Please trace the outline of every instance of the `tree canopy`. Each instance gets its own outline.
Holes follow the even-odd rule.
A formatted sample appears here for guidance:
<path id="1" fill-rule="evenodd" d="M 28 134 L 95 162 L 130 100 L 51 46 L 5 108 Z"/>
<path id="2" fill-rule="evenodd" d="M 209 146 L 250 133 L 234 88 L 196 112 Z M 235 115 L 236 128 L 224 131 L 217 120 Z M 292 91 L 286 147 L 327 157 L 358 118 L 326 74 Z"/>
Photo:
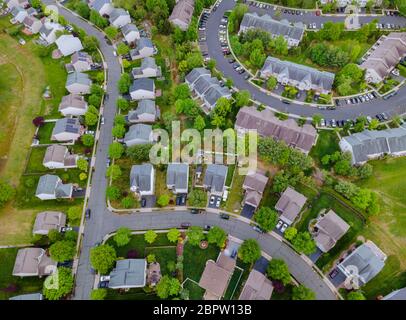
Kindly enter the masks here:
<path id="1" fill-rule="evenodd" d="M 260 247 L 258 243 L 255 239 L 246 239 L 241 245 L 238 251 L 238 257 L 245 263 L 252 263 L 259 259 L 261 256 L 261 251 Z"/>
<path id="2" fill-rule="evenodd" d="M 95 270 L 99 271 L 102 275 L 107 274 L 113 267 L 115 263 L 117 258 L 115 250 L 112 246 L 105 244 L 92 248 L 91 247 L 90 254 L 90 260 L 91 264 Z"/>

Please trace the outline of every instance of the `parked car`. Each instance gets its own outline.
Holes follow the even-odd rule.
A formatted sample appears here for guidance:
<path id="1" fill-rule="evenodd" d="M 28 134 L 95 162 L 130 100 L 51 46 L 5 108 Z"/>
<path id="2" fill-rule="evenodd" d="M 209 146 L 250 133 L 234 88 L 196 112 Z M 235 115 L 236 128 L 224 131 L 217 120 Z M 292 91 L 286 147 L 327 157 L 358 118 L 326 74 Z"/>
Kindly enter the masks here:
<path id="1" fill-rule="evenodd" d="M 205 225 L 204 228 L 205 231 L 209 231 L 211 228 L 211 226 L 209 225 Z"/>
<path id="2" fill-rule="evenodd" d="M 25 45 L 26 43 L 26 41 L 24 39 L 20 38 L 19 38 L 18 42 L 20 43 L 18 44 Z"/>
<path id="3" fill-rule="evenodd" d="M 230 217 L 230 215 L 225 213 L 220 213 L 220 218 L 223 219 L 228 220 Z"/>
<path id="4" fill-rule="evenodd" d="M 85 217 L 88 221 L 90 219 L 91 215 L 91 209 L 87 208 L 85 212 Z"/>
<path id="5" fill-rule="evenodd" d="M 264 233 L 264 229 L 263 231 L 260 227 L 257 226 L 254 226 L 253 229 L 258 232 L 260 233 Z"/>
<path id="6" fill-rule="evenodd" d="M 192 214 L 199 214 L 200 212 L 200 210 L 196 209 L 191 209 L 190 212 Z"/>
<path id="7" fill-rule="evenodd" d="M 288 226 L 285 222 L 285 225 L 284 223 L 280 230 L 283 234 L 284 233 Z"/>
<path id="8" fill-rule="evenodd" d="M 141 199 L 141 207 L 145 207 L 146 205 L 146 199 L 147 198 L 143 197 Z"/>
<path id="9" fill-rule="evenodd" d="M 187 228 L 191 227 L 191 223 L 189 222 L 182 222 L 180 226 L 182 227 L 180 228 Z"/>
<path id="10" fill-rule="evenodd" d="M 221 198 L 219 197 L 218 196 L 216 203 L 216 207 L 218 208 L 219 207 L 221 202 Z"/>
<path id="11" fill-rule="evenodd" d="M 279 230 L 283 224 L 283 221 L 281 220 L 279 220 L 276 226 L 276 230 L 277 228 Z"/>
<path id="12" fill-rule="evenodd" d="M 215 201 L 215 197 L 213 196 L 210 197 L 210 202 L 208 202 L 212 205 L 213 205 Z"/>

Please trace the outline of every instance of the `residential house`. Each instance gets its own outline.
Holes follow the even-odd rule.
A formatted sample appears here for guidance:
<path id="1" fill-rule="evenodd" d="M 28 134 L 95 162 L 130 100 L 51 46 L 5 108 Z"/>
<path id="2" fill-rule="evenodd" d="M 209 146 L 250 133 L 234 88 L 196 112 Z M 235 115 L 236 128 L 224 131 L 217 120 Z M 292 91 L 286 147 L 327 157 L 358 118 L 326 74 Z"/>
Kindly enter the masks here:
<path id="1" fill-rule="evenodd" d="M 77 116 L 84 115 L 88 109 L 88 105 L 83 96 L 76 94 L 70 94 L 63 97 L 62 98 L 61 102 L 58 109 L 64 116 Z"/>
<path id="2" fill-rule="evenodd" d="M 382 300 L 406 300 L 406 288 L 403 288 L 396 290 L 390 293 L 384 297 L 383 298 Z"/>
<path id="3" fill-rule="evenodd" d="M 235 268 L 236 264 L 236 260 L 232 258 L 227 256 L 222 252 L 218 256 L 216 263 L 212 260 L 208 260 L 207 262 L 199 283 L 200 287 L 206 290 L 203 299 L 206 300 L 219 300 L 223 297 Z"/>
<path id="4" fill-rule="evenodd" d="M 367 5 L 368 1 L 369 0 L 339 0 L 336 2 L 337 6 L 338 7 L 343 8 L 348 6 L 349 5 L 356 5 L 359 7 L 363 8 Z M 374 6 L 377 7 L 381 6 L 382 2 L 382 0 L 376 0 L 374 1 L 373 2 Z M 334 1 L 332 0 L 320 0 L 321 4 L 323 4 L 323 5 Z"/>
<path id="5" fill-rule="evenodd" d="M 77 154 L 71 154 L 66 146 L 58 145 L 59 144 L 54 144 L 47 147 L 45 155 L 43 161 L 44 166 L 50 169 L 64 169 L 73 168 L 77 167 L 77 161 L 79 157 Z"/>
<path id="6" fill-rule="evenodd" d="M 71 93 L 74 94 L 89 94 L 92 83 L 91 79 L 89 78 L 88 74 L 77 72 L 75 72 L 68 74 L 65 88 Z"/>
<path id="7" fill-rule="evenodd" d="M 256 173 L 246 175 L 242 187 L 245 192 L 243 202 L 244 205 L 248 205 L 256 209 L 257 209 L 260 203 L 266 186 L 268 181 L 268 177 L 260 173 L 256 172 Z"/>
<path id="8" fill-rule="evenodd" d="M 278 141 L 284 141 L 289 146 L 297 149 L 306 154 L 311 150 L 312 146 L 316 144 L 317 138 L 317 131 L 312 125 L 306 124 L 299 126 L 295 120 L 289 119 L 284 121 L 277 118 L 270 109 L 266 109 L 259 111 L 253 107 L 243 107 L 238 112 L 235 124 L 235 128 L 238 135 L 243 135 L 250 130 L 257 130 L 258 135 L 265 137 L 272 137 Z"/>
<path id="9" fill-rule="evenodd" d="M 130 44 L 135 42 L 135 41 L 140 39 L 140 34 L 139 30 L 136 25 L 129 23 L 131 24 L 127 24 L 121 28 L 121 31 L 126 42 Z"/>
<path id="10" fill-rule="evenodd" d="M 12 19 L 10 21 L 15 24 L 16 23 L 23 23 L 24 19 L 29 16 L 27 12 L 23 7 L 17 6 L 11 10 Z"/>
<path id="11" fill-rule="evenodd" d="M 347 288 L 353 287 L 357 288 L 362 286 L 369 282 L 373 278 L 382 270 L 385 265 L 385 262 L 387 258 L 386 254 L 374 243 L 369 240 L 358 247 L 341 262 L 337 266 L 338 270 L 342 272 L 347 277 L 347 281 L 345 283 Z"/>
<path id="12" fill-rule="evenodd" d="M 138 100 L 149 99 L 154 100 L 156 96 L 155 93 L 155 84 L 153 79 L 147 78 L 143 78 L 139 79 L 135 79 L 130 87 L 129 91 L 131 96 L 132 100 Z"/>
<path id="13" fill-rule="evenodd" d="M 208 164 L 205 173 L 203 185 L 205 189 L 209 190 L 211 194 L 221 196 L 223 195 L 224 188 L 228 170 L 227 166 L 223 165 L 215 164 Z"/>
<path id="14" fill-rule="evenodd" d="M 57 120 L 53 129 L 51 137 L 51 140 L 56 141 L 64 142 L 69 141 L 74 141 L 78 139 L 83 133 L 83 129 L 80 123 L 78 118 L 63 118 Z"/>
<path id="15" fill-rule="evenodd" d="M 138 109 L 129 111 L 127 118 L 127 121 L 132 124 L 133 123 L 152 123 L 156 121 L 160 116 L 160 111 L 158 105 L 157 107 L 154 100 L 143 99 L 145 100 L 139 100 L 137 108 Z"/>
<path id="16" fill-rule="evenodd" d="M 143 144 L 150 144 L 154 142 L 154 137 L 153 130 L 151 125 L 143 124 L 138 123 L 140 124 L 136 124 L 129 127 L 129 131 L 125 134 L 124 138 L 124 142 L 128 148 L 129 147 L 134 145 Z"/>
<path id="17" fill-rule="evenodd" d="M 28 0 L 5 0 L 4 3 L 6 4 L 7 8 L 12 9 L 16 7 L 19 7 L 26 8 L 30 6 L 30 4 Z"/>
<path id="18" fill-rule="evenodd" d="M 172 12 L 169 18 L 169 21 L 180 28 L 181 30 L 185 31 L 188 29 L 192 19 L 194 10 L 194 0 L 179 0 L 174 7 Z"/>
<path id="19" fill-rule="evenodd" d="M 198 98 L 202 99 L 205 106 L 210 110 L 214 108 L 216 104 L 218 99 L 222 97 L 229 99 L 231 98 L 231 93 L 228 87 L 222 86 L 216 77 L 211 77 L 210 71 L 204 68 L 195 68 L 186 76 L 185 81 L 188 85 L 191 91 L 196 94 Z"/>
<path id="20" fill-rule="evenodd" d="M 276 78 L 279 83 L 295 87 L 301 90 L 313 90 L 316 92 L 323 94 L 327 94 L 331 92 L 335 77 L 333 73 L 322 71 L 306 66 L 288 61 L 284 61 L 270 56 L 268 56 L 260 72 L 260 77 L 266 79 L 272 76 Z"/>
<path id="21" fill-rule="evenodd" d="M 127 24 L 131 23 L 131 18 L 128 12 L 125 10 L 121 8 L 114 8 L 109 15 L 109 18 L 110 24 L 117 28 L 120 28 L 126 25 Z"/>
<path id="22" fill-rule="evenodd" d="M 156 284 L 158 284 L 161 278 L 161 274 L 160 265 L 158 262 L 153 262 L 148 265 L 147 276 L 147 285 L 150 286 L 156 286 Z"/>
<path id="23" fill-rule="evenodd" d="M 57 267 L 57 263 L 47 256 L 45 249 L 40 248 L 29 247 L 31 248 L 24 248 L 18 250 L 14 266 L 12 273 L 13 276 L 23 277 L 36 276 L 40 277 L 49 275 L 56 271 Z"/>
<path id="24" fill-rule="evenodd" d="M 239 34 L 244 33 L 251 29 L 259 29 L 268 33 L 274 38 L 279 36 L 283 36 L 287 42 L 289 47 L 298 46 L 303 37 L 305 30 L 305 26 L 300 22 L 294 23 L 293 25 L 289 23 L 289 21 L 285 19 L 280 20 L 274 20 L 271 16 L 267 14 L 260 16 L 256 13 L 249 12 L 244 14 L 244 16 L 240 24 Z"/>
<path id="25" fill-rule="evenodd" d="M 314 232 L 313 237 L 315 241 L 318 248 L 323 252 L 327 252 L 332 249 L 340 238 L 347 232 L 350 227 L 347 223 L 332 210 L 329 210 L 329 212 L 319 217 L 314 227 Z"/>
<path id="26" fill-rule="evenodd" d="M 380 38 L 369 51 L 360 66 L 361 69 L 365 70 L 365 81 L 373 83 L 378 83 L 388 76 L 400 61 L 402 59 L 406 56 L 406 32 L 392 32 L 387 35 Z"/>
<path id="27" fill-rule="evenodd" d="M 139 165 L 133 165 L 131 169 L 130 176 L 130 190 L 136 193 L 140 196 L 153 195 L 155 187 L 155 168 L 149 163 Z"/>
<path id="28" fill-rule="evenodd" d="M 144 57 L 142 61 L 140 67 L 133 68 L 132 71 L 132 75 L 134 79 L 144 78 L 161 77 L 161 70 L 160 66 L 157 66 L 157 65 L 154 58 L 152 57 Z"/>
<path id="29" fill-rule="evenodd" d="M 363 164 L 369 160 L 377 158 L 387 154 L 393 156 L 402 156 L 406 154 L 406 124 L 402 124 L 400 127 L 396 128 L 381 130 L 365 130 L 361 132 L 352 134 L 344 137 L 340 140 L 339 145 L 342 152 L 347 152 L 351 153 L 351 158 L 352 164 L 359 165 Z"/>
<path id="30" fill-rule="evenodd" d="M 291 225 L 299 214 L 308 199 L 305 196 L 291 188 L 292 187 L 288 187 L 282 194 L 275 206 L 275 208 L 278 212 L 282 221 L 288 225 Z"/>
<path id="31" fill-rule="evenodd" d="M 188 194 L 189 170 L 189 165 L 186 163 L 169 163 L 167 169 L 167 173 L 166 180 L 167 188 L 171 190 L 175 194 Z"/>
<path id="32" fill-rule="evenodd" d="M 28 16 L 24 18 L 23 23 L 25 27 L 25 31 L 32 34 L 38 34 L 42 26 L 42 22 L 38 19 L 32 16 Z"/>
<path id="33" fill-rule="evenodd" d="M 71 58 L 71 63 L 67 66 L 71 66 L 72 70 L 78 72 L 90 71 L 93 64 L 93 60 L 91 56 L 87 53 L 83 51 L 78 51 L 73 54 Z"/>
<path id="34" fill-rule="evenodd" d="M 81 42 L 79 38 L 72 35 L 61 35 L 55 42 L 59 50 L 63 56 L 68 56 L 83 49 L 82 43 Z"/>
<path id="35" fill-rule="evenodd" d="M 32 293 L 30 294 L 26 294 L 14 296 L 8 299 L 11 300 L 43 300 L 43 295 L 40 293 Z"/>
<path id="36" fill-rule="evenodd" d="M 144 37 L 140 37 L 137 41 L 136 39 L 136 45 L 134 49 L 130 50 L 130 55 L 132 60 L 135 60 L 147 57 L 153 56 L 156 52 L 156 51 L 152 42 L 149 38 Z"/>
<path id="37" fill-rule="evenodd" d="M 113 4 L 111 0 L 96 0 L 89 4 L 89 5 L 91 9 L 96 11 L 102 16 L 109 16 L 114 9 L 114 8 Z"/>
<path id="38" fill-rule="evenodd" d="M 146 282 L 146 267 L 147 263 L 145 259 L 125 259 L 123 260 L 117 260 L 116 266 L 110 274 L 108 287 L 112 289 L 124 289 L 137 288 L 144 287 Z"/>
<path id="39" fill-rule="evenodd" d="M 51 22 L 49 21 L 45 21 L 39 31 L 40 35 L 40 38 L 44 41 L 49 44 L 53 44 L 56 40 L 56 35 L 57 31 L 62 31 L 65 29 L 58 23 Z"/>
<path id="40" fill-rule="evenodd" d="M 50 230 L 55 230 L 60 231 L 60 229 L 66 225 L 66 216 L 64 213 L 55 211 L 45 211 L 37 214 L 34 224 L 33 230 L 33 234 L 44 235 L 48 235 Z"/>
<path id="41" fill-rule="evenodd" d="M 273 286 L 271 281 L 262 273 L 254 269 L 252 269 L 246 281 L 239 297 L 239 300 L 270 300 L 272 295 L 273 290 Z"/>
<path id="42" fill-rule="evenodd" d="M 73 186 L 71 183 L 63 184 L 62 180 L 58 176 L 54 175 L 47 174 L 40 177 L 37 187 L 36 192 L 36 197 L 42 200 L 51 200 L 68 198 L 72 198 Z"/>

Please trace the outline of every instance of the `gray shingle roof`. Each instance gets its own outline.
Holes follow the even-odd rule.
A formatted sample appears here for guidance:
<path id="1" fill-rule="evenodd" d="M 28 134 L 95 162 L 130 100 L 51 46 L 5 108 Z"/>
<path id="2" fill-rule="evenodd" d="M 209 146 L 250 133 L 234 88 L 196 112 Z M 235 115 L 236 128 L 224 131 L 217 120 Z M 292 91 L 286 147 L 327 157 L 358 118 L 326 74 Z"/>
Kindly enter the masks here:
<path id="1" fill-rule="evenodd" d="M 209 164 L 207 167 L 205 174 L 204 181 L 204 185 L 208 187 L 213 191 L 218 192 L 223 192 L 224 187 L 228 169 L 227 166 L 215 164 Z"/>
<path id="2" fill-rule="evenodd" d="M 131 121 L 135 121 L 138 119 L 139 115 L 147 113 L 147 114 L 151 114 L 155 116 L 156 119 L 158 115 L 158 114 L 156 105 L 154 100 L 145 99 L 139 101 L 138 105 L 136 110 L 131 110 L 128 115 L 128 118 L 131 123 Z"/>
<path id="3" fill-rule="evenodd" d="M 81 126 L 80 125 L 79 119 L 75 118 L 63 118 L 57 120 L 54 127 L 52 132 L 52 136 L 56 135 L 57 134 L 65 132 L 74 133 L 80 133 Z"/>
<path id="4" fill-rule="evenodd" d="M 146 259 L 126 259 L 124 260 L 117 260 L 116 266 L 110 274 L 109 287 L 112 288 L 122 288 L 141 287 L 145 286 L 146 276 Z"/>
<path id="5" fill-rule="evenodd" d="M 136 25 L 132 24 L 128 24 L 124 26 L 121 29 L 122 32 L 124 36 L 128 34 L 133 31 L 138 32 L 139 32 L 139 31 Z"/>
<path id="6" fill-rule="evenodd" d="M 169 19 L 171 21 L 176 19 L 181 21 L 185 23 L 186 24 L 190 24 L 191 21 L 193 16 L 194 8 L 194 0 L 179 0 L 174 7 Z"/>
<path id="7" fill-rule="evenodd" d="M 403 289 L 396 290 L 387 295 L 382 299 L 384 300 L 406 300 L 406 288 L 401 288 Z"/>
<path id="8" fill-rule="evenodd" d="M 144 90 L 152 92 L 154 92 L 154 86 L 155 88 L 154 80 L 149 78 L 142 78 L 138 79 L 135 79 L 131 85 L 130 90 L 130 92 L 133 92 L 139 90 Z"/>
<path id="9" fill-rule="evenodd" d="M 36 191 L 36 195 L 41 194 L 49 194 L 53 195 L 58 184 L 60 180 L 59 176 L 47 174 L 42 176 L 41 176 L 38 183 Z"/>
<path id="10" fill-rule="evenodd" d="M 188 185 L 188 174 L 189 168 L 188 164 L 184 163 L 170 163 L 167 168 L 166 185 L 170 185 L 175 187 L 175 189 L 187 189 Z"/>
<path id="11" fill-rule="evenodd" d="M 151 176 L 153 173 L 153 167 L 151 164 L 147 163 L 148 164 L 137 165 L 133 165 L 131 169 L 130 176 L 130 187 L 134 186 L 137 187 L 138 191 L 142 192 L 143 191 L 149 191 L 152 189 L 151 182 Z"/>
<path id="12" fill-rule="evenodd" d="M 92 83 L 88 75 L 88 74 L 83 73 L 79 72 L 74 72 L 67 75 L 66 87 L 76 83 L 90 86 Z"/>
<path id="13" fill-rule="evenodd" d="M 152 42 L 151 39 L 150 39 L 146 37 L 142 37 L 137 41 L 136 45 L 136 49 L 139 50 L 140 50 L 145 47 L 152 48 L 154 47 Z"/>
<path id="14" fill-rule="evenodd" d="M 129 15 L 128 12 L 121 8 L 115 8 L 111 13 L 109 18 L 110 22 L 114 22 L 115 20 L 121 16 L 127 16 Z"/>
<path id="15" fill-rule="evenodd" d="M 275 206 L 275 209 L 282 213 L 280 214 L 292 223 L 300 212 L 308 199 L 303 195 L 290 187 L 288 187 L 283 193 L 278 201 Z"/>
<path id="16" fill-rule="evenodd" d="M 187 74 L 185 78 L 185 79 L 188 83 L 193 84 L 200 76 L 205 75 L 211 75 L 210 71 L 208 69 L 204 68 L 195 68 Z"/>
<path id="17" fill-rule="evenodd" d="M 100 11 L 105 4 L 110 4 L 111 2 L 111 0 L 95 0 L 92 4 L 91 6 L 94 10 L 99 11 Z"/>
<path id="18" fill-rule="evenodd" d="M 137 139 L 142 140 L 146 143 L 150 142 L 150 136 L 152 131 L 152 127 L 151 125 L 141 124 L 136 124 L 131 126 L 130 125 L 129 131 L 125 134 L 124 141 L 125 142 Z"/>

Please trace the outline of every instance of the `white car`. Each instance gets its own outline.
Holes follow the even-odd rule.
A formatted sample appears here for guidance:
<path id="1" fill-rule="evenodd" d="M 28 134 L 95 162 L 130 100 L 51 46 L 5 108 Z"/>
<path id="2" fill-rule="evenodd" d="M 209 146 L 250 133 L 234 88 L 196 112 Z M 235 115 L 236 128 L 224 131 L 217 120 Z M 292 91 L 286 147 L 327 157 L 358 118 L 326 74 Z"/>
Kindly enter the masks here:
<path id="1" fill-rule="evenodd" d="M 276 226 L 276 230 L 277 228 L 279 230 L 283 224 L 283 221 L 281 220 L 279 220 Z"/>
<path id="2" fill-rule="evenodd" d="M 219 207 L 221 202 L 221 198 L 217 198 L 216 205 L 217 209 Z"/>
<path id="3" fill-rule="evenodd" d="M 283 233 L 284 233 L 288 226 L 286 223 L 284 224 L 283 224 L 282 228 L 279 230 Z"/>
<path id="4" fill-rule="evenodd" d="M 26 41 L 23 39 L 21 38 L 18 40 L 19 44 L 24 45 L 26 44 Z"/>
<path id="5" fill-rule="evenodd" d="M 115 56 L 117 56 L 117 53 L 114 49 L 113 54 Z"/>
<path id="6" fill-rule="evenodd" d="M 213 205 L 215 200 L 215 198 L 216 197 L 212 196 L 210 198 L 210 204 Z"/>
<path id="7" fill-rule="evenodd" d="M 101 125 L 105 124 L 104 123 L 104 116 L 102 116 L 101 119 Z"/>

